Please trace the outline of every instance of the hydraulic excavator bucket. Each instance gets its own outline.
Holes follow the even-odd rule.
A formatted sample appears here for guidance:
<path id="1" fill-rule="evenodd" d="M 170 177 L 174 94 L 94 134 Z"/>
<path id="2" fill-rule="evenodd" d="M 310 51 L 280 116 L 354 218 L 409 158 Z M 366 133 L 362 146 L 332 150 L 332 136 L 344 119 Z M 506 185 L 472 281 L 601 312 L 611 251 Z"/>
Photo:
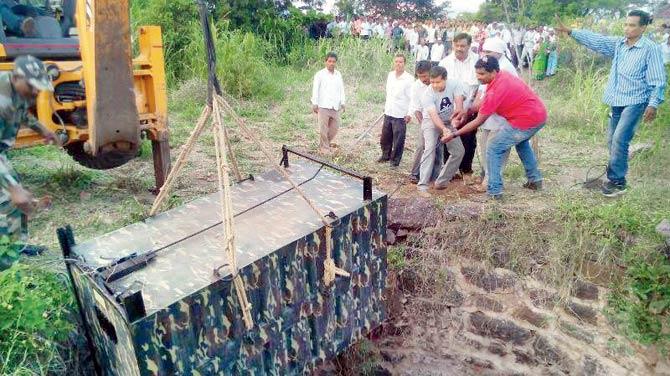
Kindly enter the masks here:
<path id="1" fill-rule="evenodd" d="M 86 103 L 89 110 L 89 138 L 84 147 L 86 152 L 95 156 L 108 153 L 120 157 L 137 154 L 140 143 L 139 119 L 133 86 L 133 72 L 131 52 L 131 40 L 129 16 L 129 0 L 88 0 L 78 2 L 86 6 L 78 6 L 77 12 L 80 34 L 80 48 L 84 67 L 94 67 L 84 71 L 84 84 L 86 92 Z"/>

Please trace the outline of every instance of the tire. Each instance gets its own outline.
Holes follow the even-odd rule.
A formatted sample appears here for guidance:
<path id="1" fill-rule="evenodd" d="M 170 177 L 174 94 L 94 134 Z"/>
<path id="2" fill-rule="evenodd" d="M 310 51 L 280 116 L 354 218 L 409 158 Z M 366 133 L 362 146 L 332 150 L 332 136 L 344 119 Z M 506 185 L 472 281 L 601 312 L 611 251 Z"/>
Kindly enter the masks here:
<path id="1" fill-rule="evenodd" d="M 85 167 L 98 170 L 106 170 L 115 168 L 125 164 L 138 156 L 139 152 L 131 153 L 126 153 L 114 151 L 93 156 L 85 152 L 83 146 L 85 142 L 75 142 L 65 145 L 66 152 L 78 163 Z"/>

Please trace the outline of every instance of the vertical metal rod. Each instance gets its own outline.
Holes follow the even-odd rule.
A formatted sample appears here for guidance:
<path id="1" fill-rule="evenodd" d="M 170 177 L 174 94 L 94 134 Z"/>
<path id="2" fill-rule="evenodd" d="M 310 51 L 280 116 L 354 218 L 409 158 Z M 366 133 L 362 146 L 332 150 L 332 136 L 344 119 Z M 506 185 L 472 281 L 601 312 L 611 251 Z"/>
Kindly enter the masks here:
<path id="1" fill-rule="evenodd" d="M 283 145 L 282 148 L 282 158 L 281 165 L 282 163 L 284 168 L 288 168 L 289 166 L 288 151 L 288 147 L 285 145 Z"/>
<path id="2" fill-rule="evenodd" d="M 372 178 L 368 176 L 365 176 L 363 180 L 364 187 L 363 188 L 363 197 L 364 201 L 371 201 L 372 199 Z"/>
<path id="3" fill-rule="evenodd" d="M 96 375 L 102 376 L 103 374 L 101 366 L 98 359 L 95 345 L 91 333 L 91 329 L 85 316 L 81 299 L 77 290 L 73 274 L 71 270 L 71 261 L 68 260 L 72 257 L 71 248 L 74 244 L 72 230 L 68 224 L 65 228 L 60 228 L 56 231 L 63 255 L 66 268 L 72 287 L 81 321 L 84 328 L 84 332 L 89 348 L 92 353 L 94 368 Z"/>

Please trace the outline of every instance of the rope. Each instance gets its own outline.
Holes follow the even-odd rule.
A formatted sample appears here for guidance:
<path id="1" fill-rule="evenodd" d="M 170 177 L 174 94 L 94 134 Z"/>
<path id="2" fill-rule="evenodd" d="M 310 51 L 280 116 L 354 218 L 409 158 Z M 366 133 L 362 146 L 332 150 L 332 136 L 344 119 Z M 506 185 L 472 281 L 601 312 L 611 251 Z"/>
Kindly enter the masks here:
<path id="1" fill-rule="evenodd" d="M 232 153 L 225 129 L 222 124 L 220 107 L 217 103 L 213 103 L 214 111 L 212 131 L 214 135 L 220 198 L 223 229 L 225 237 L 223 247 L 233 273 L 233 282 L 242 313 L 246 328 L 250 330 L 253 326 L 253 320 L 251 314 L 251 306 L 247 297 L 245 287 L 238 270 L 236 260 L 232 206 L 232 200 L 230 192 L 230 179 L 228 174 L 231 169 L 227 157 L 227 153 Z M 192 151 L 195 144 L 211 117 L 212 113 L 212 106 L 206 105 L 191 134 L 179 156 L 154 202 L 149 215 L 154 216 L 158 211 L 171 190 L 178 175 L 183 167 L 185 161 Z M 239 171 L 235 163 L 233 170 L 239 176 Z M 215 275 L 219 276 L 219 268 L 214 271 Z"/>
<path id="2" fill-rule="evenodd" d="M 570 188 L 573 188 L 580 185 L 587 188 L 592 184 L 599 180 L 604 176 L 606 175 L 607 171 L 607 165 L 593 165 L 588 169 L 586 173 L 585 180 L 582 182 L 578 182 L 572 185 Z M 592 171 L 597 168 L 603 168 L 603 172 L 595 178 L 590 178 L 591 174 Z"/>
<path id="3" fill-rule="evenodd" d="M 336 275 L 350 277 L 349 273 L 337 267 L 333 259 L 332 238 L 332 224 L 326 220 L 326 216 L 306 195 L 300 186 L 294 182 L 288 173 L 277 165 L 272 166 L 278 172 L 290 183 L 293 188 L 319 217 L 325 227 L 326 247 L 326 258 L 324 262 L 324 283 L 329 287 L 334 281 Z M 268 148 L 257 135 L 248 128 L 244 120 L 240 117 L 223 97 L 218 95 L 214 95 L 214 102 L 218 102 L 228 114 L 237 124 L 242 131 L 261 151 L 268 160 L 272 160 L 272 156 Z"/>
<path id="4" fill-rule="evenodd" d="M 225 146 L 228 152 L 228 156 L 229 156 L 233 173 L 237 182 L 239 182 L 242 180 L 242 176 L 240 172 L 239 165 L 231 144 L 229 135 L 227 127 L 223 126 L 224 139 L 225 141 Z"/>
<path id="5" fill-rule="evenodd" d="M 167 177 L 156 198 L 149 213 L 149 216 L 153 216 L 157 213 L 168 194 L 172 188 L 176 178 L 180 172 L 186 159 L 187 158 L 210 117 L 212 110 L 212 106 L 205 106 L 196 124 L 196 125 L 183 148 L 174 165 Z"/>
<path id="6" fill-rule="evenodd" d="M 218 103 L 213 102 L 214 110 L 213 131 L 215 143 L 215 149 L 217 164 L 217 172 L 219 185 L 220 207 L 223 220 L 223 231 L 225 236 L 224 249 L 229 260 L 233 276 L 233 281 L 238 300 L 240 304 L 243 315 L 243 319 L 247 329 L 253 328 L 253 320 L 251 316 L 251 306 L 246 295 L 244 284 L 239 273 L 236 260 L 235 234 L 234 230 L 232 206 L 232 200 L 229 175 L 230 167 L 227 158 L 227 154 L 225 149 L 228 144 L 225 130 L 221 120 L 221 112 Z M 219 273 L 216 269 L 215 274 Z"/>

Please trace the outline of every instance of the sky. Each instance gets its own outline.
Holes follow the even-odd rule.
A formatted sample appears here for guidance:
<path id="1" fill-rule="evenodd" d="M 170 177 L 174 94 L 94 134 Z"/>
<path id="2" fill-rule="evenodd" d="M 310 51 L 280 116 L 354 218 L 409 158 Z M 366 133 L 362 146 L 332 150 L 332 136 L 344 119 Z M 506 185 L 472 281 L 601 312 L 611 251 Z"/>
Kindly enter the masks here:
<path id="1" fill-rule="evenodd" d="M 455 13 L 466 12 L 475 12 L 479 9 L 480 4 L 484 2 L 483 0 L 451 0 L 451 11 Z M 443 2 L 441 0 L 437 0 L 437 3 Z"/>
<path id="2" fill-rule="evenodd" d="M 480 4 L 484 2 L 484 0 L 451 0 L 451 12 L 455 13 L 466 12 L 474 12 L 478 10 Z M 336 0 L 326 0 L 326 4 L 324 7 L 324 11 L 329 12 Z M 445 0 L 436 0 L 437 4 L 442 2 Z"/>

